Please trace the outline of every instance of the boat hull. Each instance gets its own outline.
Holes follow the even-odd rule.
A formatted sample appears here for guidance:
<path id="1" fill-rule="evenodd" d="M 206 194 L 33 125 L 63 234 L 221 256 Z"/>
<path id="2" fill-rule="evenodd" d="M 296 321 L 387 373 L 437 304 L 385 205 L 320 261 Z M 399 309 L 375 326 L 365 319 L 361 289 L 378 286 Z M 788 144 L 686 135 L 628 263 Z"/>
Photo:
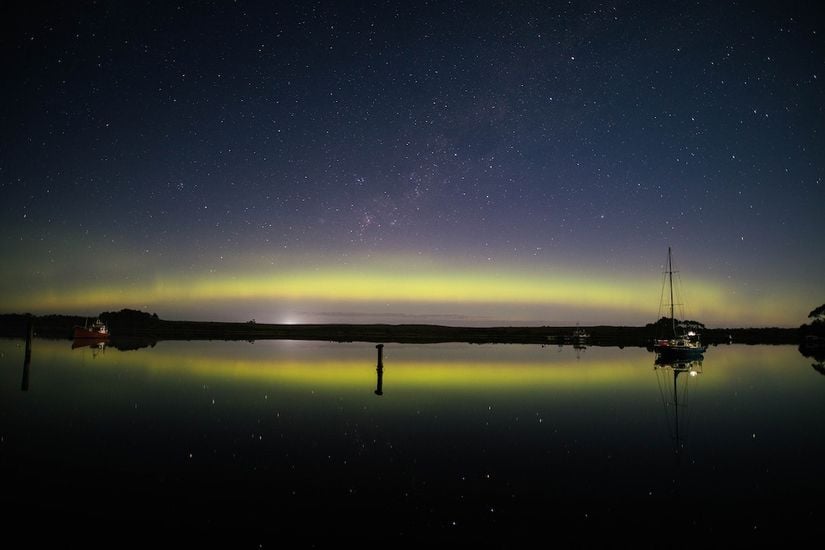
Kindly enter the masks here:
<path id="1" fill-rule="evenodd" d="M 85 328 L 79 327 L 74 327 L 73 339 L 103 340 L 108 339 L 109 336 L 108 333 L 90 330 Z"/>
<path id="2" fill-rule="evenodd" d="M 667 341 L 661 341 L 654 345 L 654 350 L 660 357 L 677 359 L 682 358 L 697 358 L 703 355 L 707 348 L 705 346 L 697 345 L 674 344 Z"/>

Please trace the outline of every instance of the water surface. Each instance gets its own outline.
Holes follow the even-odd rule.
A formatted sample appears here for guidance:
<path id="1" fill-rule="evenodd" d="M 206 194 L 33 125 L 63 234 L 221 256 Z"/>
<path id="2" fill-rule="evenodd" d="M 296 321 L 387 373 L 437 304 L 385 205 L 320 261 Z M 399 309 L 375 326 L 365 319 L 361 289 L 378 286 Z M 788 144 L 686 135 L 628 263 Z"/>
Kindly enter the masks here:
<path id="1" fill-rule="evenodd" d="M 229 537 L 237 547 L 270 547 L 288 540 L 304 545 L 334 545 L 346 540 L 370 544 L 447 542 L 512 546 L 538 536 L 569 544 L 585 544 L 608 532 L 648 542 L 667 535 L 674 517 L 695 537 L 726 533 L 757 542 L 765 533 L 822 534 L 823 507 L 805 505 L 804 498 L 822 499 L 825 456 L 825 378 L 792 346 L 721 346 L 710 349 L 702 362 L 675 369 L 654 365 L 654 355 L 642 349 L 548 347 L 521 345 L 385 345 L 382 372 L 377 370 L 374 344 L 281 341 L 235 342 L 165 342 L 135 351 L 71 347 L 71 342 L 34 339 L 30 368 L 24 373 L 24 341 L 0 339 L 0 449 L 5 485 L 2 498 L 9 524 L 25 525 L 33 538 L 55 533 L 42 526 L 59 526 L 67 540 L 107 543 L 110 534 L 177 537 L 210 542 Z"/>

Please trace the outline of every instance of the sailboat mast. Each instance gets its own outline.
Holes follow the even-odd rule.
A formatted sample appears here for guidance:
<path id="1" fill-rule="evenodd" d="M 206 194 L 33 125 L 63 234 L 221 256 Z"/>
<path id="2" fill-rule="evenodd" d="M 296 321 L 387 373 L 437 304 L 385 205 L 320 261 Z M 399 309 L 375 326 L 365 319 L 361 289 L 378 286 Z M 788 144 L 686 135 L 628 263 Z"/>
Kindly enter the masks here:
<path id="1" fill-rule="evenodd" d="M 675 338 L 676 332 L 675 328 L 674 305 L 673 294 L 672 271 L 672 266 L 671 247 L 668 247 L 668 274 L 669 278 L 670 300 L 670 315 L 672 323 L 672 331 Z"/>

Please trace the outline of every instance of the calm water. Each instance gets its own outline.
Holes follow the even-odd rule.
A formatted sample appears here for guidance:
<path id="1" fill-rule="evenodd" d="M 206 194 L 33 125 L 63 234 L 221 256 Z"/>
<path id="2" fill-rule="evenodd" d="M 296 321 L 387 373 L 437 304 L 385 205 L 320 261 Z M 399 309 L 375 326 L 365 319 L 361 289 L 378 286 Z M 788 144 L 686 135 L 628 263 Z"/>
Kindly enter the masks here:
<path id="1" fill-rule="evenodd" d="M 710 349 L 702 362 L 675 376 L 673 368 L 654 368 L 653 354 L 641 349 L 548 347 L 511 345 L 386 345 L 379 389 L 375 345 L 282 341 L 234 342 L 164 342 L 139 350 L 71 348 L 71 341 L 35 340 L 24 392 L 24 342 L 0 339 L 0 457 L 2 461 L 4 521 L 34 542 L 42 536 L 117 546 L 161 536 L 206 543 L 231 539 L 233 547 L 320 546 L 443 543 L 518 546 L 538 536 L 543 544 L 586 545 L 607 534 L 655 546 L 681 545 L 690 539 L 733 534 L 745 543 L 778 534 L 792 538 L 824 534 L 825 378 L 792 346 L 724 346 Z"/>

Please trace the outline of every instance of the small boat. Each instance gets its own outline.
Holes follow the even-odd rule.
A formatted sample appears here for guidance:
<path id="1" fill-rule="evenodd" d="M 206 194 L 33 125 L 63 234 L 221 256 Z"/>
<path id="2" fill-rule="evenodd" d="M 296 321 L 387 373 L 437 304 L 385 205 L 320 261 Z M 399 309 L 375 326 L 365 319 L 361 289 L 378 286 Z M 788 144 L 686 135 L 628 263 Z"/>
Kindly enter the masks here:
<path id="1" fill-rule="evenodd" d="M 706 346 L 702 345 L 699 340 L 699 336 L 694 332 L 690 331 L 683 337 L 656 340 L 654 344 L 654 350 L 660 357 L 674 359 L 682 359 L 701 356 L 706 350 Z"/>
<path id="2" fill-rule="evenodd" d="M 579 344 L 586 344 L 590 337 L 590 334 L 584 329 L 577 326 L 572 335 L 571 339 L 574 343 Z"/>
<path id="3" fill-rule="evenodd" d="M 77 340 L 78 339 L 99 340 L 108 339 L 109 333 L 105 324 L 98 319 L 90 325 L 85 325 L 81 328 L 79 325 L 74 327 L 73 337 Z"/>
<path id="4" fill-rule="evenodd" d="M 660 315 L 663 309 L 669 309 L 670 328 L 665 338 L 655 340 L 653 347 L 658 356 L 664 359 L 686 359 L 700 357 L 706 350 L 706 346 L 702 345 L 699 334 L 694 330 L 688 329 L 682 324 L 677 322 L 674 313 L 674 295 L 672 257 L 671 248 L 668 246 L 668 256 L 666 276 L 664 285 L 667 285 L 669 292 L 665 293 L 663 285 L 662 298 L 663 302 L 669 296 L 669 303 L 660 303 Z"/>

